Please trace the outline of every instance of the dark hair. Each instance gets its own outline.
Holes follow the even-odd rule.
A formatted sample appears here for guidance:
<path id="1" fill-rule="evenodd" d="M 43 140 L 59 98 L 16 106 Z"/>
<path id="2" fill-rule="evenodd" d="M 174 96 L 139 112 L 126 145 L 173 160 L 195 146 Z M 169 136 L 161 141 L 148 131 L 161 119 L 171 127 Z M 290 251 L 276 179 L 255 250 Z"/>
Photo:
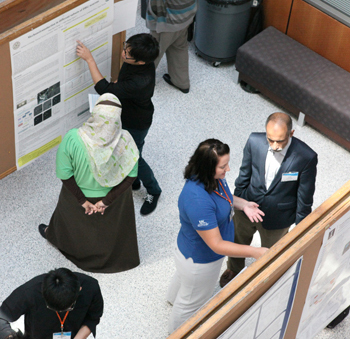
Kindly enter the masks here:
<path id="1" fill-rule="evenodd" d="M 147 64 L 152 62 L 158 57 L 159 53 L 159 45 L 157 40 L 150 34 L 144 33 L 136 34 L 129 38 L 126 42 L 127 46 L 130 47 L 129 54 L 132 58 L 136 61 L 134 62 L 143 61 Z"/>
<path id="2" fill-rule="evenodd" d="M 220 157 L 230 153 L 230 149 L 229 146 L 216 139 L 207 139 L 199 144 L 195 152 L 190 159 L 188 164 L 185 169 L 184 176 L 185 179 L 199 180 L 200 182 L 204 184 L 205 190 L 210 193 L 216 188 L 216 182 L 214 178 L 216 171 L 216 167 L 219 161 L 218 157 Z"/>
<path id="3" fill-rule="evenodd" d="M 281 125 L 279 126 L 283 125 L 287 126 L 287 130 L 288 134 L 292 131 L 293 126 L 292 125 L 292 120 L 290 116 L 288 114 L 280 112 L 275 112 L 277 113 L 272 113 L 267 119 L 265 124 L 265 128 L 269 122 L 272 121 L 276 124 Z"/>
<path id="4" fill-rule="evenodd" d="M 43 282 L 42 289 L 43 296 L 48 307 L 54 310 L 61 311 L 68 309 L 77 299 L 79 294 L 80 288 L 80 284 L 77 276 L 67 268 L 59 268 L 49 272 L 44 278 Z"/>

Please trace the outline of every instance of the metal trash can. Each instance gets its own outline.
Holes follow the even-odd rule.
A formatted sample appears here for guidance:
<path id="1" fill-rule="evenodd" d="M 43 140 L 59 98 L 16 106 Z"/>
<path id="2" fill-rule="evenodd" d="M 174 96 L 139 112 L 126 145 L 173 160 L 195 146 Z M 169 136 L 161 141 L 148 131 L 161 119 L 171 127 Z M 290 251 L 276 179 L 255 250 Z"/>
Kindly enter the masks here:
<path id="1" fill-rule="evenodd" d="M 195 41 L 196 54 L 213 63 L 214 66 L 218 66 L 222 62 L 227 62 L 234 61 L 239 47 L 244 43 L 247 30 L 249 23 L 250 16 L 253 0 L 198 0 L 198 9 L 196 15 L 195 34 L 194 43 Z"/>
<path id="2" fill-rule="evenodd" d="M 141 0 L 141 17 L 144 19 L 146 19 L 146 15 L 148 3 L 148 0 Z"/>

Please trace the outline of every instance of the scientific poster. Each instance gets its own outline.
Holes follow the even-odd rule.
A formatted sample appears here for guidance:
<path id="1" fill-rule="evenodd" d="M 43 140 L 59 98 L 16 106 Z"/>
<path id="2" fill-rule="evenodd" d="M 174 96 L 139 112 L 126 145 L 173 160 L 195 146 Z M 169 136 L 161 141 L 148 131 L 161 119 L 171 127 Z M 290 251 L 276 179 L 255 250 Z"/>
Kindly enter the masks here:
<path id="1" fill-rule="evenodd" d="M 350 305 L 350 212 L 347 213 L 326 230 L 324 235 L 323 242 L 316 264 L 308 292 L 298 330 L 297 339 L 307 339 L 312 338 L 316 335 L 346 308 Z"/>
<path id="2" fill-rule="evenodd" d="M 114 12 L 114 0 L 91 0 L 27 33 L 10 42 L 14 111 L 16 158 L 17 169 L 21 168 L 39 156 L 60 143 L 64 135 L 69 129 L 80 126 L 89 117 L 88 94 L 95 93 L 93 83 L 86 62 L 76 56 L 76 40 L 81 40 L 91 51 L 103 76 L 110 80 L 112 44 L 112 28 Z"/>
<path id="3" fill-rule="evenodd" d="M 288 323 L 293 304 L 301 267 L 302 261 L 302 256 L 279 278 L 277 282 L 236 321 L 222 334 L 217 339 L 224 339 L 241 338 L 248 339 L 283 339 Z"/>

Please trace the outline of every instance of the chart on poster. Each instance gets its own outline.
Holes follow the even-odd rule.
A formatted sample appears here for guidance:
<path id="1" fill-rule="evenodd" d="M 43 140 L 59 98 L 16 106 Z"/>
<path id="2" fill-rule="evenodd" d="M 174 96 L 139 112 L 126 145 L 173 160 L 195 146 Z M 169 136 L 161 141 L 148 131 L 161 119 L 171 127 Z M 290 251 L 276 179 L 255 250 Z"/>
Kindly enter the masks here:
<path id="1" fill-rule="evenodd" d="M 69 129 L 80 126 L 87 118 L 89 114 L 88 93 L 95 93 L 94 86 L 87 64 L 76 55 L 76 41 L 80 40 L 90 49 L 103 76 L 110 81 L 112 46 L 112 28 L 114 13 L 114 0 L 90 0 L 83 4 L 17 38 L 10 42 L 15 132 L 16 164 L 18 169 L 28 164 L 43 153 L 59 144 L 63 136 Z"/>

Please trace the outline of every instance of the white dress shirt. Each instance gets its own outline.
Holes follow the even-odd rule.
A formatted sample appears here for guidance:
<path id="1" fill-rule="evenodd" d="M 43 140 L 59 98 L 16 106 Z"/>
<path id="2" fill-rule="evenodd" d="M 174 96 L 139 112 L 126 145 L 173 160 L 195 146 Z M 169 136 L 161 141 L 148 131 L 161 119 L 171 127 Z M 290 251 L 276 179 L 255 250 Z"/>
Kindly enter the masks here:
<path id="1" fill-rule="evenodd" d="M 268 190 L 280 167 L 291 143 L 292 138 L 289 138 L 289 140 L 286 146 L 280 151 L 279 152 L 275 151 L 270 147 L 269 148 L 267 152 L 266 160 L 265 165 L 265 185 L 267 190 Z"/>

